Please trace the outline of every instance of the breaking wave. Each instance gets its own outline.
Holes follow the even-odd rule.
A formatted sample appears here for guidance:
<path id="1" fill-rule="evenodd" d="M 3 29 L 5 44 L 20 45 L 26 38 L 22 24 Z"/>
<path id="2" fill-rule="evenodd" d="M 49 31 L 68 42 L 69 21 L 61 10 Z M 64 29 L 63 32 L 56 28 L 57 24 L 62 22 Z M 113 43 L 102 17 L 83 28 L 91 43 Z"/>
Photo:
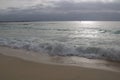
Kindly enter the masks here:
<path id="1" fill-rule="evenodd" d="M 77 46 L 73 45 L 65 44 L 61 42 L 45 42 L 39 43 L 42 41 L 38 42 L 34 41 L 36 40 L 29 39 L 23 40 L 17 39 L 1 38 L 0 39 L 0 46 L 4 46 L 16 49 L 24 49 L 29 51 L 33 51 L 41 53 L 49 54 L 51 56 L 76 56 L 89 58 L 96 59 L 106 59 L 111 60 L 120 61 L 120 50 L 115 49 L 111 48 L 107 48 L 94 46 Z"/>

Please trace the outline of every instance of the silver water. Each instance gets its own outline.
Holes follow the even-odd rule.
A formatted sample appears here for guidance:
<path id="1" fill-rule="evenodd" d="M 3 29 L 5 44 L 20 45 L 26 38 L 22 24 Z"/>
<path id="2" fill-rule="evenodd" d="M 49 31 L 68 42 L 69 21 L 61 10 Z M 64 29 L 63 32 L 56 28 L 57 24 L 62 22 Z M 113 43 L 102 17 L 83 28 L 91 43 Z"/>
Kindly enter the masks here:
<path id="1" fill-rule="evenodd" d="M 57 55 L 58 56 L 74 56 L 97 59 L 106 59 L 111 60 L 120 61 L 120 22 L 114 21 L 53 21 L 51 22 L 8 22 L 0 23 L 0 46 L 4 46 L 17 49 L 24 49 L 30 51 L 34 51 L 40 53 L 48 54 L 51 56 Z"/>

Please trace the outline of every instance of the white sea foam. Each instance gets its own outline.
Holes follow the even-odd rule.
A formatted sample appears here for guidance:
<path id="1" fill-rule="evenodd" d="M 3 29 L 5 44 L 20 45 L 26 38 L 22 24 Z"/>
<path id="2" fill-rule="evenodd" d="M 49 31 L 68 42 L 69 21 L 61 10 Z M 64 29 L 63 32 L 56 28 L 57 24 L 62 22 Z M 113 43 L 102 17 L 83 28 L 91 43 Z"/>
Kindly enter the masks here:
<path id="1" fill-rule="evenodd" d="M 56 56 L 54 55 L 61 56 L 78 56 L 82 57 L 91 58 L 96 59 L 94 58 L 102 59 L 106 59 L 120 61 L 120 50 L 115 49 L 111 48 L 98 47 L 92 46 L 94 47 L 90 46 L 80 46 L 78 47 L 77 45 L 77 47 L 73 45 L 69 45 L 61 42 L 60 44 L 60 42 L 56 42 L 42 43 L 37 43 L 33 40 L 32 39 L 26 40 L 10 39 L 0 38 L 0 46 L 4 46 L 16 49 L 24 49 L 30 51 L 34 51 L 36 52 L 49 54 L 51 56 Z"/>

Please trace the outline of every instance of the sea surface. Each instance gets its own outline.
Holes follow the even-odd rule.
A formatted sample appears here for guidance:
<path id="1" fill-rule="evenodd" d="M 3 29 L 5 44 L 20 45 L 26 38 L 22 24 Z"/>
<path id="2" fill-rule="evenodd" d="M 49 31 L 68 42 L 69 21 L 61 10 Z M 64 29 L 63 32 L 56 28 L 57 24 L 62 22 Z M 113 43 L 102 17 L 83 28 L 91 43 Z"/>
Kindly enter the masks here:
<path id="1" fill-rule="evenodd" d="M 47 22 L 1 22 L 0 25 L 0 46 L 2 46 L 17 49 L 22 49 L 36 52 L 40 54 L 47 54 L 51 56 L 63 56 L 61 57 L 68 56 L 66 57 L 73 56 L 82 57 L 86 58 L 97 59 L 102 59 L 109 60 L 120 61 L 120 22 L 118 21 L 53 21 L 49 22 L 45 21 Z"/>

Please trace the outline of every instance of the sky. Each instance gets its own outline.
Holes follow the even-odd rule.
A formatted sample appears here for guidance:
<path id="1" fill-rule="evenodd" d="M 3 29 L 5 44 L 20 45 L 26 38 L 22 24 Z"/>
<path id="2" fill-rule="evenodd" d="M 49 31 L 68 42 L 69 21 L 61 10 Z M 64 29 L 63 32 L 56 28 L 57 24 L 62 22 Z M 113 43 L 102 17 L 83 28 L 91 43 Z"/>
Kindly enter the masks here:
<path id="1" fill-rule="evenodd" d="M 75 20 L 74 21 L 82 20 L 93 21 L 93 20 L 98 21 L 117 21 L 115 20 L 119 21 L 120 19 L 120 0 L 0 0 L 0 21 L 54 21 L 58 20 L 60 21 L 64 20 L 69 21 Z"/>

